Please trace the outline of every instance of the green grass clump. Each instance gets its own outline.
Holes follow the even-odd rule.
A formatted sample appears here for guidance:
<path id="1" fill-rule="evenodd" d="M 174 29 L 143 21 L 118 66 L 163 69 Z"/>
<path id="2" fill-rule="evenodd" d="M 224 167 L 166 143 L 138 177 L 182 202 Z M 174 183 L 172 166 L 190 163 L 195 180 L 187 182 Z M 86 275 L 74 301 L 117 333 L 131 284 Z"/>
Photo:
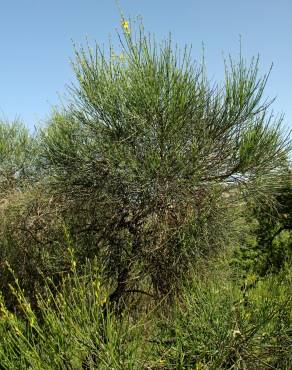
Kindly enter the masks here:
<path id="1" fill-rule="evenodd" d="M 38 297 L 38 309 L 33 310 L 30 304 L 16 279 L 15 287 L 11 287 L 17 299 L 18 304 L 14 313 L 8 311 L 2 297 L 0 297 L 0 337 L 5 339 L 0 342 L 0 359 L 1 369 L 44 369 L 136 369 L 142 360 L 143 338 L 139 337 L 139 324 L 130 323 L 130 317 L 125 313 L 120 317 L 116 317 L 109 312 L 107 300 L 108 292 L 103 288 L 99 276 L 90 271 L 82 277 L 78 276 L 73 262 L 72 269 L 72 274 L 65 276 L 57 292 L 50 279 L 46 279 L 46 293 Z"/>
<path id="2" fill-rule="evenodd" d="M 38 308 L 33 310 L 17 280 L 12 289 L 18 301 L 14 314 L 6 308 L 1 296 L 0 336 L 5 339 L 0 342 L 0 357 L 1 369 L 186 369 L 289 369 L 291 365 L 291 274 L 285 271 L 278 275 L 258 280 L 255 276 L 249 276 L 241 287 L 226 266 L 210 268 L 202 274 L 196 273 L 191 281 L 185 286 L 181 295 L 176 297 L 171 308 L 161 302 L 146 313 L 134 306 L 129 307 L 121 314 L 115 314 L 108 302 L 109 293 L 97 273 L 90 263 L 81 277 L 76 272 L 76 264 L 72 261 L 72 274 L 64 276 L 61 284 L 57 289 L 47 277 L 45 293 L 38 296 Z"/>
<path id="3" fill-rule="evenodd" d="M 166 369 L 250 369 L 290 369 L 292 364 L 291 359 L 291 273 L 272 276 L 258 281 L 256 276 L 249 276 L 240 288 L 231 276 L 226 276 L 226 272 L 208 272 L 203 278 L 196 277 L 186 286 L 182 295 L 176 302 L 175 307 L 170 315 L 161 319 L 157 351 L 159 355 L 164 360 Z"/>

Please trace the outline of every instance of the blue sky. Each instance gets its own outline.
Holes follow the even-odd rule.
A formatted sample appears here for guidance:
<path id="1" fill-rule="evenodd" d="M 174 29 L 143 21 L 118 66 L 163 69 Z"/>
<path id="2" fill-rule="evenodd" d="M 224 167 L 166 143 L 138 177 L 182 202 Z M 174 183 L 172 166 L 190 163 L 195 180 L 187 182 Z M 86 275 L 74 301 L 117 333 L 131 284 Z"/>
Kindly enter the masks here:
<path id="1" fill-rule="evenodd" d="M 87 36 L 90 42 L 94 40 L 106 46 L 110 34 L 115 41 L 115 29 L 120 26 L 120 15 L 115 0 L 1 0 L 0 8 L 0 118 L 12 119 L 19 117 L 31 128 L 48 118 L 52 106 L 59 104 L 60 98 L 66 91 L 66 85 L 73 81 L 73 72 L 69 61 L 73 55 L 72 40 L 77 43 L 84 43 Z M 259 53 L 261 62 L 260 69 L 262 73 L 267 72 L 272 62 L 274 66 L 266 90 L 266 96 L 278 98 L 273 106 L 275 111 L 285 113 L 285 124 L 292 128 L 292 118 L 291 90 L 292 82 L 292 0 L 129 0 L 119 0 L 120 5 L 127 17 L 142 16 L 146 30 L 154 33 L 159 40 L 171 31 L 174 39 L 179 45 L 192 44 L 194 57 L 201 57 L 202 41 L 205 45 L 206 62 L 210 78 L 221 81 L 223 76 L 223 54 L 236 57 L 239 53 L 239 38 L 242 37 L 242 54 L 248 58 Z"/>

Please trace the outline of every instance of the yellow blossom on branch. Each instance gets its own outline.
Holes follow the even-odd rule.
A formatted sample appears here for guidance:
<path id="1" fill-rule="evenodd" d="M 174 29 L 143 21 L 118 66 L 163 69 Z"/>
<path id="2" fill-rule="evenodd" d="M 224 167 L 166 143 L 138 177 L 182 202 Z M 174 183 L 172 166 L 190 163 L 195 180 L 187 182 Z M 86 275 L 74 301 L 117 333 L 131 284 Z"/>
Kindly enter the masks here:
<path id="1" fill-rule="evenodd" d="M 122 52 L 119 56 L 120 61 L 123 62 L 125 61 L 125 56 Z"/>
<path id="2" fill-rule="evenodd" d="M 123 28 L 126 33 L 130 33 L 129 22 L 130 21 L 124 20 L 123 19 L 121 23 Z"/>

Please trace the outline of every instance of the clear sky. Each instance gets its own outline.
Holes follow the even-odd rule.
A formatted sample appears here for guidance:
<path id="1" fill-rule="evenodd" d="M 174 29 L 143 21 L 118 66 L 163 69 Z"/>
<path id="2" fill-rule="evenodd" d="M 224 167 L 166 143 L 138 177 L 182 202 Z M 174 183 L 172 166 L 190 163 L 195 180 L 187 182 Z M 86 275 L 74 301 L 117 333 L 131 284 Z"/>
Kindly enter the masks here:
<path id="1" fill-rule="evenodd" d="M 120 15 L 115 0 L 0 0 L 0 118 L 12 119 L 19 117 L 31 128 L 49 116 L 52 105 L 58 105 L 60 98 L 66 91 L 66 85 L 73 81 L 73 73 L 69 61 L 73 55 L 72 40 L 77 43 L 84 43 L 86 37 L 101 44 L 107 45 L 109 34 L 114 40 L 116 28 L 120 26 Z M 291 98 L 292 76 L 292 0 L 119 0 L 120 5 L 126 17 L 142 16 L 146 30 L 155 33 L 159 40 L 171 31 L 174 39 L 179 45 L 192 44 L 194 57 L 201 57 L 202 41 L 205 45 L 205 55 L 209 75 L 214 81 L 223 79 L 223 54 L 236 57 L 239 52 L 239 39 L 241 34 L 242 42 L 242 54 L 248 58 L 259 53 L 261 61 L 261 73 L 267 72 L 272 62 L 274 65 L 265 95 L 271 97 L 277 96 L 277 100 L 274 104 L 275 111 L 285 113 L 285 125 L 292 127 L 292 109 Z"/>

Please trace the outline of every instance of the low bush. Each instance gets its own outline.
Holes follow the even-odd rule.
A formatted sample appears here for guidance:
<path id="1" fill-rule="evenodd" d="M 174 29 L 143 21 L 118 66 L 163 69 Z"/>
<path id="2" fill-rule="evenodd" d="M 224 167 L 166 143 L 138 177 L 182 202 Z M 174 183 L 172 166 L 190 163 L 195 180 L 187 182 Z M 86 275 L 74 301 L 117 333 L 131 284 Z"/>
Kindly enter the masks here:
<path id="1" fill-rule="evenodd" d="M 289 369 L 292 363 L 291 358 L 292 342 L 291 329 L 291 274 L 286 271 L 279 275 L 257 280 L 256 276 L 249 276 L 240 288 L 232 279 L 232 275 L 228 277 L 224 271 L 206 273 L 203 279 L 196 277 L 186 286 L 183 294 L 177 302 L 174 311 L 166 318 L 162 318 L 158 335 L 158 353 L 165 363 L 165 369 L 247 369 L 251 370 L 268 369 Z"/>
<path id="2" fill-rule="evenodd" d="M 47 370 L 58 369 L 131 369 L 143 368 L 143 339 L 140 328 L 141 323 L 132 323 L 129 316 L 125 312 L 123 317 L 115 317 L 107 308 L 108 291 L 102 285 L 97 272 L 91 265 L 87 265 L 87 269 L 81 277 L 76 274 L 76 262 L 72 259 L 71 273 L 64 276 L 61 285 L 57 288 L 50 279 L 45 279 L 46 287 L 46 292 L 38 296 L 38 310 L 33 310 L 17 280 L 11 288 L 17 300 L 17 314 L 10 311 L 6 308 L 3 297 L 0 297 L 0 335 L 2 339 L 0 343 L 0 369 L 37 369 Z"/>
<path id="3" fill-rule="evenodd" d="M 50 279 L 45 278 L 46 292 L 38 296 L 38 310 L 33 310 L 17 280 L 12 290 L 18 301 L 14 314 L 6 308 L 3 298 L 1 296 L 0 334 L 3 339 L 0 343 L 0 362 L 3 369 L 122 369 L 212 369 L 216 370 L 241 369 L 291 369 L 291 358 L 292 340 L 290 327 L 291 321 L 291 274 L 288 270 L 279 275 L 260 279 L 250 275 L 242 286 L 238 286 L 235 275 L 224 262 L 195 273 L 194 277 L 185 287 L 181 295 L 176 297 L 172 307 L 161 304 L 152 305 L 151 311 L 141 310 L 137 313 L 137 306 L 131 305 L 118 316 L 108 309 L 109 289 L 103 284 L 97 264 L 88 263 L 82 275 L 76 273 L 76 261 L 71 259 L 71 273 L 63 276 L 62 282 L 57 288 Z"/>

